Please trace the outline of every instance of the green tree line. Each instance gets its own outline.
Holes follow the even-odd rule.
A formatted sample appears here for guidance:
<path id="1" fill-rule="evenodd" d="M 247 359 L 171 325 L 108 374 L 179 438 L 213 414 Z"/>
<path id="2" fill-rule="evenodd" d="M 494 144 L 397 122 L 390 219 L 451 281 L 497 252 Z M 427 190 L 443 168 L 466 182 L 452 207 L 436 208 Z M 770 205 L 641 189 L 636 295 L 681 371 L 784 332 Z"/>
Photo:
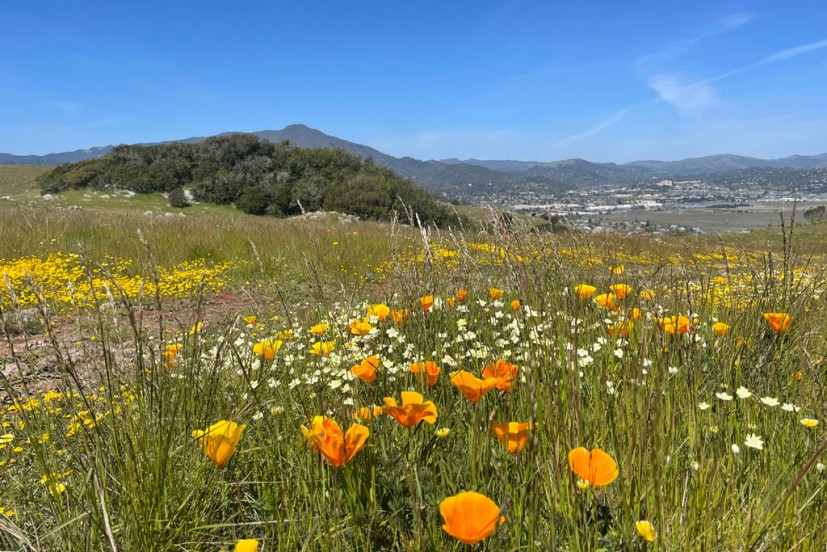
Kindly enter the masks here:
<path id="1" fill-rule="evenodd" d="M 397 212 L 404 222 L 408 212 L 416 213 L 422 223 L 443 226 L 461 223 L 455 213 L 436 201 L 424 190 L 390 170 L 341 149 L 317 148 L 300 148 L 288 142 L 273 143 L 249 134 L 233 134 L 209 138 L 196 143 L 178 142 L 150 146 L 120 145 L 104 157 L 59 166 L 38 178 L 43 193 L 55 193 L 67 189 L 91 188 L 100 190 L 127 189 L 139 193 L 167 192 L 180 201 L 183 187 L 187 187 L 198 201 L 234 205 L 245 212 L 258 215 L 289 216 L 298 214 L 302 211 L 333 210 L 359 216 L 366 219 L 389 220 Z"/>

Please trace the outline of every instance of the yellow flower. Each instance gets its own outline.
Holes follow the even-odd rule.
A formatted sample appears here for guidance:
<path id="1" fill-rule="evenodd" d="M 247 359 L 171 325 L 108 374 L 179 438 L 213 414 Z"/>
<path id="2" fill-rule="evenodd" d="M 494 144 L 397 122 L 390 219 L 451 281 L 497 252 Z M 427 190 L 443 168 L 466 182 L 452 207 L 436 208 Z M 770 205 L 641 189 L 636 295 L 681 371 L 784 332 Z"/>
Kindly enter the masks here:
<path id="1" fill-rule="evenodd" d="M 639 536 L 643 539 L 648 542 L 653 542 L 656 537 L 656 533 L 653 526 L 650 522 L 645 520 L 642 520 L 635 523 L 635 528 Z"/>
<path id="2" fill-rule="evenodd" d="M 493 287 L 489 287 L 488 289 L 488 293 L 491 298 L 495 300 L 499 299 L 503 296 L 504 292 L 502 289 L 497 288 Z"/>
<path id="3" fill-rule="evenodd" d="M 819 423 L 817 419 L 803 418 L 805 419 L 800 420 L 801 425 L 802 425 L 807 428 L 813 428 L 817 427 Z"/>
<path id="4" fill-rule="evenodd" d="M 367 314 L 370 316 L 375 316 L 381 321 L 388 317 L 390 314 L 390 309 L 388 305 L 382 304 L 375 304 L 367 307 Z"/>
<path id="5" fill-rule="evenodd" d="M 424 312 L 428 313 L 434 303 L 434 295 L 428 295 L 420 297 L 420 304 Z"/>
<path id="6" fill-rule="evenodd" d="M 257 319 L 255 315 L 248 315 L 250 316 L 245 316 L 243 319 L 245 323 L 249 325 L 253 325 L 256 323 Z"/>
<path id="7" fill-rule="evenodd" d="M 369 334 L 372 327 L 369 318 L 365 318 L 361 320 L 357 319 L 350 322 L 349 326 L 350 330 L 353 335 L 364 336 Z"/>
<path id="8" fill-rule="evenodd" d="M 170 362 L 175 359 L 184 346 L 182 343 L 175 343 L 166 345 L 162 354 L 162 358 L 168 362 Z"/>
<path id="9" fill-rule="evenodd" d="M 312 344 L 309 353 L 313 355 L 327 357 L 335 348 L 335 341 L 326 341 L 324 342 L 316 342 Z"/>
<path id="10" fill-rule="evenodd" d="M 516 311 L 520 309 L 521 305 L 521 304 L 520 300 L 516 299 L 512 301 L 511 302 L 511 307 L 513 311 Z"/>
<path id="11" fill-rule="evenodd" d="M 610 291 L 614 294 L 617 299 L 620 300 L 624 299 L 632 290 L 631 286 L 624 284 L 614 284 L 609 286 Z"/>
<path id="12" fill-rule="evenodd" d="M 237 542 L 235 546 L 235 552 L 259 552 L 259 541 L 255 539 L 244 539 Z"/>
<path id="13" fill-rule="evenodd" d="M 650 301 L 654 299 L 654 292 L 650 290 L 642 290 L 639 294 L 640 299 L 646 301 Z"/>
<path id="14" fill-rule="evenodd" d="M 190 336 L 195 334 L 200 333 L 203 328 L 203 323 L 199 322 L 192 326 L 192 327 L 189 332 Z"/>
<path id="15" fill-rule="evenodd" d="M 224 467 L 236 449 L 242 433 L 247 425 L 239 425 L 233 421 L 222 420 L 210 426 L 205 430 L 196 430 L 192 432 L 192 437 L 197 439 L 204 452 L 211 458 L 214 463 L 220 467 Z"/>
<path id="16" fill-rule="evenodd" d="M 624 267 L 623 263 L 618 265 L 610 266 L 609 269 L 610 273 L 614 275 L 622 275 L 624 271 Z"/>
<path id="17" fill-rule="evenodd" d="M 717 322 L 713 325 L 713 329 L 717 336 L 722 337 L 730 333 L 730 327 L 728 324 L 721 322 Z"/>
<path id="18" fill-rule="evenodd" d="M 315 325 L 310 328 L 310 332 L 318 336 L 321 336 L 325 334 L 329 328 L 329 324 L 325 323 L 322 323 Z"/>
<path id="19" fill-rule="evenodd" d="M 606 293 L 595 296 L 594 301 L 601 307 L 608 310 L 617 310 L 618 306 L 615 300 L 615 296 L 611 293 Z"/>
<path id="20" fill-rule="evenodd" d="M 449 436 L 450 432 L 451 432 L 450 428 L 446 428 L 442 427 L 444 428 L 440 428 L 435 432 L 437 437 L 443 439 Z"/>
<path id="21" fill-rule="evenodd" d="M 586 299 L 590 298 L 596 291 L 596 287 L 586 284 L 581 284 L 574 287 L 574 290 L 581 298 Z"/>
<path id="22" fill-rule="evenodd" d="M 275 356 L 276 352 L 281 348 L 283 342 L 280 340 L 262 340 L 254 345 L 253 349 L 253 353 L 267 360 L 272 360 Z"/>

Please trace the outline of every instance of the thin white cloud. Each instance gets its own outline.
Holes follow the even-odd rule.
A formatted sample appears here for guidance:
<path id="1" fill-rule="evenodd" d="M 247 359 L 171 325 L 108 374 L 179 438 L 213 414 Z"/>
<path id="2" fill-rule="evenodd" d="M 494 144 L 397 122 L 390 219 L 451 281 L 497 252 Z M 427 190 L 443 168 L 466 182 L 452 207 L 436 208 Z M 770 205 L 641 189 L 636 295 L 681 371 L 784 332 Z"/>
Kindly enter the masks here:
<path id="1" fill-rule="evenodd" d="M 60 112 L 66 114 L 71 114 L 81 110 L 82 104 L 78 102 L 59 100 L 55 100 L 46 102 L 47 105 Z"/>
<path id="2" fill-rule="evenodd" d="M 635 106 L 631 106 L 626 108 L 616 111 L 611 117 L 584 131 L 567 136 L 556 142 L 554 146 L 560 146 L 597 134 L 621 121 Z"/>
<path id="3" fill-rule="evenodd" d="M 688 84 L 681 76 L 664 74 L 651 77 L 648 83 L 649 87 L 658 93 L 660 99 L 672 105 L 682 111 L 698 111 L 707 109 L 719 103 L 719 96 L 710 82 L 702 81 Z"/>
<path id="4" fill-rule="evenodd" d="M 673 75 L 656 75 L 648 80 L 648 85 L 658 93 L 658 97 L 653 99 L 650 103 L 664 101 L 682 110 L 704 109 L 713 106 L 718 100 L 718 96 L 712 84 L 718 81 L 767 65 L 789 60 L 810 52 L 827 48 L 827 39 L 781 50 L 769 55 L 757 62 L 723 73 L 711 78 L 686 84 L 680 77 Z M 584 131 L 572 134 L 558 141 L 555 145 L 562 145 L 595 135 L 621 121 L 629 111 L 637 106 L 631 106 L 615 112 L 612 117 Z"/>
<path id="5" fill-rule="evenodd" d="M 719 23 L 723 30 L 731 30 L 742 26 L 753 20 L 755 16 L 752 12 L 735 12 L 737 13 L 730 14 L 719 19 Z"/>

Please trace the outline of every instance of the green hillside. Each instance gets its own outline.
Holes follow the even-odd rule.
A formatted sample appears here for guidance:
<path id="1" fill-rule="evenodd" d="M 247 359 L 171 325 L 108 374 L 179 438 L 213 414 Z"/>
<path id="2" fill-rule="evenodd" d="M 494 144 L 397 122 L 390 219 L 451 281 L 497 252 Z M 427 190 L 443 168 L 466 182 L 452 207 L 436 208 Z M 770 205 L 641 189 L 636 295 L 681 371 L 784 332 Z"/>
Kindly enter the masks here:
<path id="1" fill-rule="evenodd" d="M 141 194 L 162 192 L 169 194 L 171 203 L 187 203 L 182 190 L 187 189 L 197 201 L 219 204 L 232 204 L 247 213 L 259 215 L 288 216 L 299 214 L 303 211 L 334 210 L 374 220 L 389 220 L 397 213 L 405 221 L 408 213 L 415 213 L 423 223 L 443 226 L 460 223 L 456 215 L 437 202 L 425 191 L 388 169 L 340 149 L 318 148 L 300 148 L 288 142 L 276 144 L 248 134 L 235 134 L 209 138 L 197 143 L 180 142 L 148 146 L 119 146 L 103 157 L 60 166 L 41 176 L 38 181 L 44 193 L 56 193 L 71 189 L 128 190 Z"/>

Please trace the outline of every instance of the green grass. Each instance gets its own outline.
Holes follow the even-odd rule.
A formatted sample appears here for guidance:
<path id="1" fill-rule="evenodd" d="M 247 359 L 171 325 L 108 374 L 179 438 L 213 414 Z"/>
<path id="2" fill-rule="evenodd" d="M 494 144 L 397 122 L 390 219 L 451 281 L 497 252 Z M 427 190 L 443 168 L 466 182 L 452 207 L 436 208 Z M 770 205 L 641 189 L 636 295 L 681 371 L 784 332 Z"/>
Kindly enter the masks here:
<path id="1" fill-rule="evenodd" d="M 37 208 L 0 212 L 2 262 L 82 249 L 90 265 L 126 258 L 150 281 L 154 267 L 173 268 L 187 259 L 230 264 L 222 294 L 167 301 L 161 311 L 133 296 L 120 297 L 114 281 L 98 308 L 67 310 L 44 304 L 39 327 L 53 331 L 45 336 L 29 336 L 25 324 L 7 328 L 5 392 L 21 399 L 0 417 L 12 439 L 0 451 L 2 489 L 0 523 L 0 548 L 16 550 L 221 550 L 244 538 L 260 539 L 264 550 L 459 550 L 468 548 L 442 530 L 441 501 L 464 490 L 490 496 L 507 520 L 478 546 L 480 550 L 822 550 L 827 543 L 825 432 L 827 421 L 825 258 L 813 244 L 825 239 L 826 225 L 800 225 L 801 236 L 768 232 L 741 242 L 741 236 L 661 238 L 537 234 L 528 230 L 485 235 L 420 231 L 370 223 L 342 225 L 334 221 L 276 220 L 218 213 L 167 219 L 103 207 L 76 212 Z M 362 423 L 370 433 L 365 445 L 344 467 L 333 467 L 309 446 L 300 429 L 318 415 L 330 416 L 346 431 L 359 407 L 371 407 L 406 390 L 417 390 L 438 409 L 437 423 L 404 428 L 386 414 Z M 473 404 L 450 382 L 452 371 L 466 370 L 479 376 L 486 365 L 500 358 L 519 366 L 512 391 L 491 390 Z M 600 448 L 616 459 L 619 477 L 606 486 L 581 489 L 566 460 L 570 449 Z M 215 466 L 191 435 L 223 419 L 247 425 L 225 467 Z M 34 353 L 50 360 L 59 377 L 60 395 L 43 395 L 23 376 Z M 526 448 L 513 457 L 491 432 L 491 422 L 533 422 Z M 624 282 L 634 289 L 615 312 L 571 291 L 584 282 L 602 291 Z M 400 323 L 372 318 L 369 335 L 354 336 L 349 325 L 377 301 L 410 315 Z M 698 323 L 689 334 L 665 334 L 658 318 L 691 313 Z M 349 377 L 349 369 L 371 354 L 382 359 L 373 383 Z M 434 360 L 442 369 L 433 387 L 409 371 L 412 361 Z M 785 333 L 773 333 L 762 314 L 789 312 L 793 321 Z M 636 307 L 641 312 L 627 338 L 612 337 L 606 328 L 630 321 Z M 282 341 L 272 359 L 259 358 L 253 349 L 261 340 Z M 638 520 L 651 521 L 658 537 L 646 544 L 634 531 Z M 314 341 L 333 341 L 335 348 L 327 358 L 308 354 Z M 0 295 L 5 314 L 21 317 L 10 295 Z M 718 337 L 711 326 L 716 320 L 730 324 L 731 333 Z M 436 305 L 424 313 L 419 297 L 435 295 Z M 309 330 L 322 321 L 330 326 L 322 337 Z M 487 288 L 504 289 L 503 298 L 493 301 Z M 753 433 L 763 439 L 763 449 L 750 448 Z M 638 297 L 643 289 L 654 290 L 654 302 Z M 625 265 L 623 275 L 611 275 L 608 266 Z M 459 288 L 469 291 L 464 304 L 455 298 Z M 182 345 L 172 361 L 166 346 Z M 816 428 L 802 426 L 802 419 L 820 420 Z"/>

